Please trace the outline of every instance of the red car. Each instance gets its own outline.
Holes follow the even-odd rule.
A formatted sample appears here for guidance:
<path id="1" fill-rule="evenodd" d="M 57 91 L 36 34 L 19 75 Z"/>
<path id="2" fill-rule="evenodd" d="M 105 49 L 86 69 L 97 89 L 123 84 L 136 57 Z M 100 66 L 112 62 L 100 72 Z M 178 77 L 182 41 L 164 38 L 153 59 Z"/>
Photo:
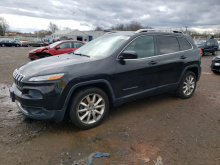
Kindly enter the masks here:
<path id="1" fill-rule="evenodd" d="M 35 49 L 31 50 L 29 53 L 29 57 L 31 60 L 35 60 L 37 59 L 46 57 L 51 56 L 62 54 L 74 51 L 85 44 L 86 43 L 79 41 L 67 40 L 65 41 L 59 41 L 49 45 L 49 46 L 42 47 Z"/>

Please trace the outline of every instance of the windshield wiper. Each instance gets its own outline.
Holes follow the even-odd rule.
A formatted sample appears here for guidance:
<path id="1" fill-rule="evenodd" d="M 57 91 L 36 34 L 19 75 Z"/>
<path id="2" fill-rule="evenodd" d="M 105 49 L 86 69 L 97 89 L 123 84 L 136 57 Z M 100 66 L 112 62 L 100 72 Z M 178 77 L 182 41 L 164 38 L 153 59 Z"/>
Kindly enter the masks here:
<path id="1" fill-rule="evenodd" d="M 76 55 L 88 57 L 90 58 L 90 56 L 79 53 L 73 53 Z"/>

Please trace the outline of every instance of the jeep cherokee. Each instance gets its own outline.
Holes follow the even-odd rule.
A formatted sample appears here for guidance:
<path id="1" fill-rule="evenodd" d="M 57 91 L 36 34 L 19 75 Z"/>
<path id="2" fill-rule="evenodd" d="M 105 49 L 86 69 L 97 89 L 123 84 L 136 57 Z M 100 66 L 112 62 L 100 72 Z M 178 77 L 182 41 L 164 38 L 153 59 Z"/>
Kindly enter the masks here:
<path id="1" fill-rule="evenodd" d="M 84 129 L 92 128 L 98 125 L 107 115 L 109 108 L 140 98 L 167 92 L 175 93 L 179 97 L 184 99 L 192 96 L 196 88 L 196 84 L 200 77 L 201 69 L 200 65 L 201 61 L 201 55 L 199 50 L 190 36 L 178 31 L 169 31 L 149 29 L 142 29 L 135 32 L 110 32 L 96 39 L 81 47 L 74 52 L 42 59 L 28 63 L 15 70 L 13 74 L 14 82 L 10 90 L 12 101 L 16 101 L 17 105 L 24 115 L 31 118 L 38 119 L 51 119 L 58 122 L 63 120 L 65 114 L 69 116 L 72 123 L 77 127 Z"/>

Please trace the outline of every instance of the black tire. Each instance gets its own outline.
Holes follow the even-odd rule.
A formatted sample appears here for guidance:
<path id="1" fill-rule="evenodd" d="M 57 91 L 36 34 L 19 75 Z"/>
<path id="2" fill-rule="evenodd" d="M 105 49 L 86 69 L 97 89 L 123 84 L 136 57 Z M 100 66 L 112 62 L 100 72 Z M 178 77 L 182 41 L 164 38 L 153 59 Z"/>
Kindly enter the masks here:
<path id="1" fill-rule="evenodd" d="M 216 74 L 220 74 L 220 72 L 212 70 L 213 73 Z"/>
<path id="2" fill-rule="evenodd" d="M 187 71 L 182 78 L 177 90 L 176 91 L 176 95 L 181 98 L 184 99 L 190 98 L 193 94 L 196 88 L 196 82 L 197 84 L 196 76 L 193 72 L 189 71 Z M 188 83 L 189 77 L 191 80 L 191 78 L 193 79 L 193 83 Z M 193 90 L 192 88 L 193 86 Z M 188 94 L 187 92 L 188 90 Z"/>
<path id="3" fill-rule="evenodd" d="M 214 50 L 212 53 L 212 55 L 217 55 L 217 50 Z"/>
<path id="4" fill-rule="evenodd" d="M 98 88 L 94 87 L 88 87 L 90 88 L 85 88 L 81 90 L 74 95 L 70 101 L 70 105 L 68 110 L 70 119 L 74 126 L 75 126 L 81 129 L 90 129 L 99 125 L 106 116 L 107 116 L 109 108 L 109 101 L 108 97 L 104 91 Z M 79 112 L 80 109 L 83 112 Z M 102 99 L 101 100 L 101 101 L 98 100 Z M 89 98 L 86 97 L 88 96 Z M 87 122 L 89 121 L 90 123 Z"/>
<path id="5" fill-rule="evenodd" d="M 202 51 L 202 56 L 206 55 L 205 54 L 205 51 L 203 49 Z"/>

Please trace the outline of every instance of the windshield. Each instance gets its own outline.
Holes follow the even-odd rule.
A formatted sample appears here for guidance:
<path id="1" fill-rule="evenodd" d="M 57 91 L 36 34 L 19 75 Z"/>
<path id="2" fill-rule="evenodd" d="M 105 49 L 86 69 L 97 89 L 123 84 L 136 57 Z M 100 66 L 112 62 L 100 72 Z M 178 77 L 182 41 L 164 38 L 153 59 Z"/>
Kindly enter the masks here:
<path id="1" fill-rule="evenodd" d="M 54 43 L 49 45 L 50 48 L 52 48 L 61 43 L 61 41 L 58 41 Z"/>
<path id="2" fill-rule="evenodd" d="M 197 45 L 202 45 L 207 41 L 203 40 L 198 40 L 194 43 Z"/>
<path id="3" fill-rule="evenodd" d="M 101 58 L 106 57 L 110 55 L 116 50 L 126 41 L 131 37 L 126 36 L 108 35 L 104 35 L 100 37 L 91 41 L 78 49 L 73 53 L 76 54 L 80 54 L 85 55 L 96 58 Z"/>

